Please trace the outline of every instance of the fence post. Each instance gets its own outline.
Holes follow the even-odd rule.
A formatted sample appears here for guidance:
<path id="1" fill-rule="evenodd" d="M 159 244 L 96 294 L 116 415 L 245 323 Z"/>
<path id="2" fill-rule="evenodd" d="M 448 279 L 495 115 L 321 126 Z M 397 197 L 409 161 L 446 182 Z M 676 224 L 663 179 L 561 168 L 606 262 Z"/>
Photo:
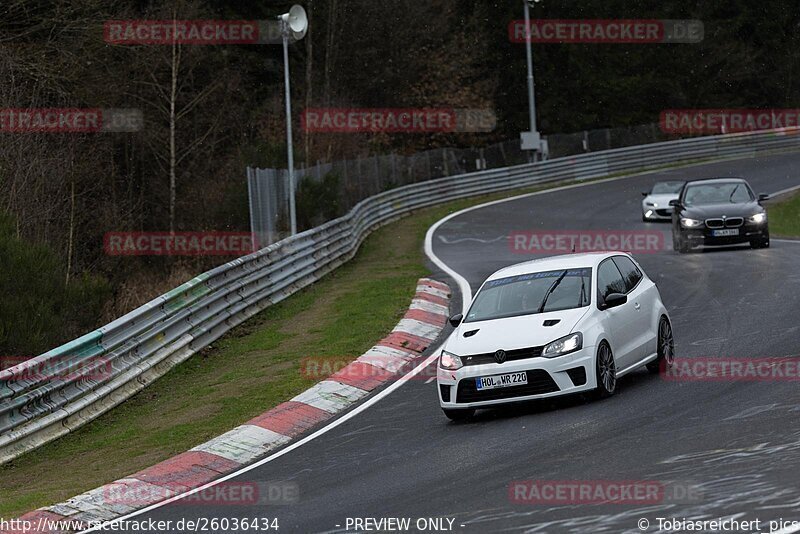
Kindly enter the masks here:
<path id="1" fill-rule="evenodd" d="M 374 181 L 375 187 L 373 190 L 372 194 L 377 194 L 383 189 L 382 184 L 382 179 L 381 175 L 380 170 L 379 156 L 373 156 L 373 160 L 375 161 L 375 179 Z"/>
<path id="2" fill-rule="evenodd" d="M 431 151 L 429 150 L 427 151 L 426 152 L 426 157 L 428 173 L 427 178 L 429 180 L 432 178 L 433 172 L 431 160 Z"/>
<path id="3" fill-rule="evenodd" d="M 252 244 L 253 246 L 252 250 L 254 253 L 257 249 L 255 234 L 256 230 L 254 220 L 254 205 L 253 194 L 252 177 L 253 171 L 248 165 L 247 170 L 247 176 L 248 192 L 250 212 L 250 228 Z"/>
<path id="4" fill-rule="evenodd" d="M 357 171 L 358 193 L 358 202 L 364 198 L 363 191 L 363 185 L 362 181 L 363 177 L 362 172 L 362 160 L 361 156 L 358 156 L 357 163 Z"/>

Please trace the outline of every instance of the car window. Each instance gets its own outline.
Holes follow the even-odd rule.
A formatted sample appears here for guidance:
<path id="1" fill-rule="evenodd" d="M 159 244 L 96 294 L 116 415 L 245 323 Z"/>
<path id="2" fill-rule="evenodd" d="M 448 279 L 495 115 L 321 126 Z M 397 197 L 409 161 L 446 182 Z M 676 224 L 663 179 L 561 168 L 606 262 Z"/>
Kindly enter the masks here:
<path id="1" fill-rule="evenodd" d="M 598 269 L 598 293 L 600 302 L 604 301 L 607 296 L 612 293 L 627 293 L 626 285 L 619 270 L 616 265 L 610 258 L 602 262 Z"/>
<path id="2" fill-rule="evenodd" d="M 567 276 L 562 281 L 553 291 L 547 300 L 544 310 L 545 312 L 562 310 L 589 305 L 589 298 L 591 286 L 591 269 L 584 269 L 582 276 Z"/>
<path id="3" fill-rule="evenodd" d="M 751 202 L 753 198 L 746 184 L 739 182 L 726 182 L 719 183 L 696 185 L 687 188 L 684 198 L 685 205 L 699 205 L 729 203 L 736 203 Z"/>
<path id="4" fill-rule="evenodd" d="M 643 274 L 629 258 L 622 256 L 617 256 L 613 258 L 613 260 L 622 275 L 626 288 L 626 293 L 631 291 L 639 282 L 643 278 Z"/>
<path id="5" fill-rule="evenodd" d="M 650 194 L 675 194 L 679 193 L 685 182 L 660 182 L 655 184 Z"/>
<path id="6" fill-rule="evenodd" d="M 544 302 L 543 312 L 575 308 L 589 305 L 590 299 L 592 268 L 578 268 L 525 274 L 487 281 L 477 295 L 463 322 L 471 322 L 538 313 Z"/>

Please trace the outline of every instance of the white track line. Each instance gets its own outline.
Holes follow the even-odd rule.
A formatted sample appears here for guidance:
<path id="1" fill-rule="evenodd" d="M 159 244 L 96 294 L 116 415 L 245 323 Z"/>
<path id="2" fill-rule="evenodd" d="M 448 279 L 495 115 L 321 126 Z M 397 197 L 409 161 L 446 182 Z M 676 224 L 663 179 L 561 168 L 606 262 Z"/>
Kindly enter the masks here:
<path id="1" fill-rule="evenodd" d="M 432 354 L 410 372 L 388 387 L 344 415 L 302 439 L 263 459 L 199 487 L 114 520 L 81 532 L 94 532 L 104 530 L 102 526 L 130 519 L 210 488 L 273 461 L 323 435 L 359 414 L 389 395 L 432 363 L 437 357 L 436 353 L 441 345 L 436 345 Z M 472 292 L 468 281 L 442 261 L 433 251 L 433 235 L 440 226 L 449 220 L 468 212 L 485 207 L 524 198 L 587 186 L 605 183 L 658 173 L 678 168 L 707 165 L 714 161 L 665 169 L 660 169 L 634 174 L 580 183 L 513 196 L 469 207 L 456 212 L 438 221 L 428 229 L 425 238 L 424 251 L 431 261 L 456 281 L 462 296 L 462 307 L 463 313 L 467 312 L 472 299 Z M 799 527 L 794 530 L 787 530 L 779 534 L 790 534 L 800 531 Z"/>
<path id="2" fill-rule="evenodd" d="M 772 193 L 770 193 L 770 197 L 780 196 L 781 195 L 795 191 L 799 189 L 800 189 L 800 185 L 796 185 L 798 186 L 794 186 Z"/>
<path id="3" fill-rule="evenodd" d="M 279 458 L 334 429 L 378 402 L 418 374 L 437 358 L 436 351 L 439 346 L 435 346 L 433 354 L 407 374 L 391 385 L 346 414 L 304 438 L 261 460 L 199 487 L 124 516 L 81 532 L 94 532 L 104 530 L 103 525 L 124 521 L 182 499 L 217 485 L 228 480 L 232 479 Z"/>

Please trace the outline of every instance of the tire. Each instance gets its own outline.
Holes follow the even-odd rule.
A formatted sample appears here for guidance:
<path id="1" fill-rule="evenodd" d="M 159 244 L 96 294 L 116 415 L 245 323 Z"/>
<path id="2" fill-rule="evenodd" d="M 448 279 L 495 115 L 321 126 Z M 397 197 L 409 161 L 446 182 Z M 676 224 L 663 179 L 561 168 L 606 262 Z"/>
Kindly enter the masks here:
<path id="1" fill-rule="evenodd" d="M 442 409 L 446 417 L 453 421 L 464 421 L 469 419 L 475 415 L 475 409 Z"/>
<path id="2" fill-rule="evenodd" d="M 671 368 L 674 363 L 675 354 L 674 349 L 674 339 L 670 322 L 665 316 L 662 316 L 659 322 L 657 344 L 657 350 L 658 356 L 656 360 L 646 364 L 648 371 L 653 374 L 657 374 L 661 372 L 663 366 L 664 371 Z"/>
<path id="3" fill-rule="evenodd" d="M 603 341 L 598 347 L 596 357 L 595 365 L 597 386 L 595 390 L 595 396 L 600 399 L 610 397 L 614 395 L 617 389 L 616 369 L 613 354 L 607 342 Z"/>
<path id="4" fill-rule="evenodd" d="M 690 247 L 687 241 L 680 237 L 680 234 L 677 235 L 673 232 L 673 249 L 680 253 L 687 253 L 690 251 Z"/>

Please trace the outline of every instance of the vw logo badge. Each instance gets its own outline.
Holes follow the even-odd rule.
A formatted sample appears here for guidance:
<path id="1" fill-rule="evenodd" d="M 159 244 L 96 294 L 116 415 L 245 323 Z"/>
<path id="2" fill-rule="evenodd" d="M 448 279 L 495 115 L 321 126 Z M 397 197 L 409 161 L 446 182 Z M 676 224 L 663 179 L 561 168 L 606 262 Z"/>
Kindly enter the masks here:
<path id="1" fill-rule="evenodd" d="M 506 360 L 506 353 L 504 350 L 500 349 L 495 352 L 494 357 L 497 363 L 501 364 L 505 362 Z"/>

